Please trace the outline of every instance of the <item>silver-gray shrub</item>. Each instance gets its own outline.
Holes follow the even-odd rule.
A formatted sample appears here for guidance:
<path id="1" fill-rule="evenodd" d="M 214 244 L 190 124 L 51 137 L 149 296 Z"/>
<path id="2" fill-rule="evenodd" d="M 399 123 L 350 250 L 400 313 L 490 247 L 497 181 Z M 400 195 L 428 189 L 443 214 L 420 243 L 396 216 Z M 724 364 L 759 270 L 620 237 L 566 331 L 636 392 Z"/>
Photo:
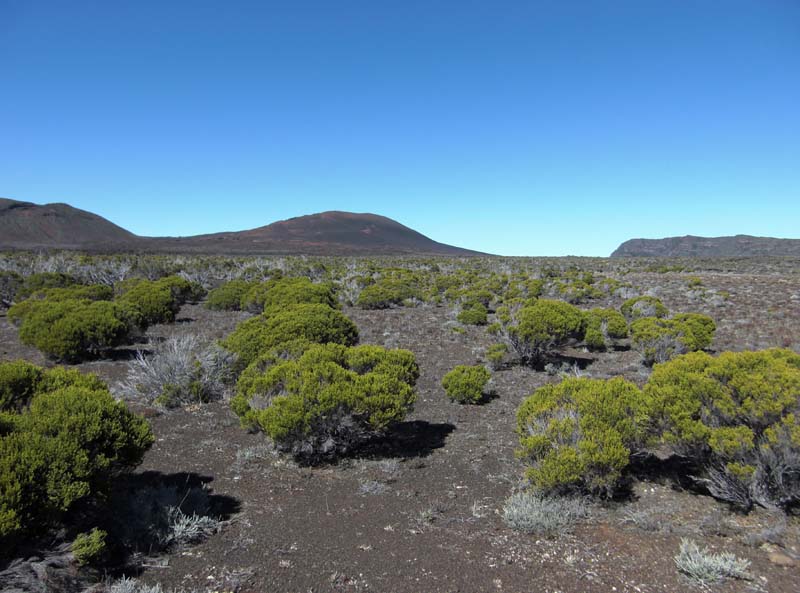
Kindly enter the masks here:
<path id="1" fill-rule="evenodd" d="M 107 588 L 107 593 L 166 593 L 160 584 L 151 585 L 143 583 L 135 579 L 126 577 L 123 577 L 110 584 Z"/>
<path id="2" fill-rule="evenodd" d="M 108 585 L 105 590 L 108 593 L 192 593 L 183 589 L 164 589 L 160 583 L 152 585 L 130 578 L 124 576 Z"/>
<path id="3" fill-rule="evenodd" d="M 751 578 L 747 571 L 750 564 L 749 560 L 737 558 L 734 554 L 725 552 L 721 553 L 711 553 L 707 548 L 702 551 L 694 541 L 682 538 L 678 554 L 673 558 L 679 571 L 698 583 L 705 586 L 721 581 L 727 578 L 746 579 Z"/>
<path id="4" fill-rule="evenodd" d="M 169 338 L 156 346 L 152 354 L 146 355 L 140 350 L 131 364 L 127 377 L 117 388 L 122 396 L 133 399 L 143 399 L 149 403 L 155 402 L 166 407 L 173 407 L 188 403 L 205 402 L 226 397 L 235 377 L 233 367 L 236 356 L 213 343 L 203 341 L 193 334 Z"/>
<path id="5" fill-rule="evenodd" d="M 551 535 L 567 531 L 579 520 L 585 517 L 588 513 L 587 506 L 584 500 L 578 497 L 556 496 L 545 495 L 536 491 L 521 491 L 513 494 L 506 500 L 502 512 L 502 517 L 505 523 L 513 529 L 525 533 Z"/>

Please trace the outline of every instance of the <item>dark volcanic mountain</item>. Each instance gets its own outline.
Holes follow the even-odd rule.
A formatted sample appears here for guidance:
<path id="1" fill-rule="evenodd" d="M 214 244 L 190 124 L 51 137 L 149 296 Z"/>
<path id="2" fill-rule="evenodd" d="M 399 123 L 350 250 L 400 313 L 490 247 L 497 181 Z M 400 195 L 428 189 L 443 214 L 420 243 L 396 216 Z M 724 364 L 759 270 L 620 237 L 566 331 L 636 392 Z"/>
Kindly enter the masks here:
<path id="1" fill-rule="evenodd" d="M 131 248 L 138 244 L 139 238 L 128 231 L 95 214 L 60 203 L 42 205 L 0 198 L 0 249 L 35 249 L 42 248 L 85 249 L 90 250 L 108 248 L 116 250 Z"/>
<path id="2" fill-rule="evenodd" d="M 480 255 L 477 252 L 439 243 L 391 219 L 376 214 L 330 211 L 293 218 L 250 230 L 187 237 L 148 239 L 161 251 L 228 253 L 233 254 L 258 253 L 333 255 L 453 255 L 457 256 Z"/>
<path id="3" fill-rule="evenodd" d="M 690 236 L 672 237 L 660 239 L 634 239 L 624 242 L 612 253 L 611 257 L 737 257 L 762 256 L 800 256 L 800 239 L 787 239 L 741 235 L 709 238 Z"/>
<path id="4" fill-rule="evenodd" d="M 393 220 L 382 216 L 333 211 L 293 218 L 250 230 L 184 237 L 139 237 L 97 215 L 62 204 L 37 205 L 0 198 L 0 249 L 30 249 L 45 248 L 99 251 L 126 251 L 221 254 L 342 255 L 445 255 L 460 256 L 483 255 L 477 252 L 439 243 Z"/>

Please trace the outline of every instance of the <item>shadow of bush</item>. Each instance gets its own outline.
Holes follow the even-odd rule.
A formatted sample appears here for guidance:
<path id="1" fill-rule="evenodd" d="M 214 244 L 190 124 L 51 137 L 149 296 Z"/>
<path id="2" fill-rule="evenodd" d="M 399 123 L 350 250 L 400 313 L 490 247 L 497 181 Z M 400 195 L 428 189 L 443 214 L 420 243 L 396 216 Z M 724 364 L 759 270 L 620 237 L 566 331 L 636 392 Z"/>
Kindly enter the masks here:
<path id="1" fill-rule="evenodd" d="M 415 420 L 397 423 L 385 434 L 366 443 L 353 453 L 358 456 L 377 460 L 395 458 L 404 459 L 426 457 L 436 450 L 445 446 L 447 437 L 455 430 L 455 425 L 448 423 L 432 423 L 422 420 Z"/>

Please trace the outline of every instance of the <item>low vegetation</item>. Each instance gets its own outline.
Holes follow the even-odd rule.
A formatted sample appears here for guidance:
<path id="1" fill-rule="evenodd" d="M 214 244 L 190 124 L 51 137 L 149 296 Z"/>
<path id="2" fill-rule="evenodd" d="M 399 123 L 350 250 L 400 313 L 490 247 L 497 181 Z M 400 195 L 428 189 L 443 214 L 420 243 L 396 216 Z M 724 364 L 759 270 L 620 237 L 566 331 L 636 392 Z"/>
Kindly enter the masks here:
<path id="1" fill-rule="evenodd" d="M 535 365 L 556 348 L 565 344 L 572 340 L 578 341 L 584 337 L 586 319 L 580 309 L 567 303 L 559 301 L 540 299 L 530 305 L 520 308 L 513 317 L 507 331 L 511 344 L 523 362 Z"/>
<path id="2" fill-rule="evenodd" d="M 204 403 L 225 396 L 234 380 L 235 355 L 212 343 L 206 343 L 194 335 L 169 338 L 156 346 L 152 354 L 146 355 L 140 351 L 132 362 L 126 380 L 119 385 L 119 390 L 126 398 L 142 400 L 169 408 L 190 403 Z"/>
<path id="3" fill-rule="evenodd" d="M 354 345 L 358 339 L 358 331 L 355 325 L 341 312 L 325 304 L 297 304 L 270 311 L 242 322 L 222 343 L 224 347 L 238 356 L 240 367 L 244 368 L 260 356 L 276 349 L 300 342 L 324 344 L 331 343 L 346 345 Z"/>
<path id="4" fill-rule="evenodd" d="M 0 365 L 0 377 L 4 378 L 0 391 L 17 393 L 0 411 L 0 539 L 11 542 L 58 523 L 79 500 L 101 496 L 109 489 L 115 475 L 137 466 L 153 441 L 153 436 L 146 421 L 129 412 L 122 403 L 115 401 L 105 386 L 93 377 L 85 377 L 77 371 L 26 369 L 21 374 L 21 363 L 10 363 L 14 367 L 7 370 L 8 362 Z"/>
<path id="5" fill-rule="evenodd" d="M 502 509 L 502 517 L 505 523 L 511 528 L 522 533 L 553 536 L 569 531 L 576 523 L 588 514 L 588 509 L 584 500 L 578 497 L 556 496 L 548 496 L 534 490 L 514 493 L 506 500 Z"/>
<path id="6" fill-rule="evenodd" d="M 707 549 L 701 550 L 693 540 L 682 539 L 678 554 L 673 558 L 679 571 L 698 584 L 705 587 L 709 586 L 729 578 L 738 579 L 749 579 L 748 569 L 750 564 L 748 560 L 741 559 L 730 553 L 712 553 Z"/>
<path id="7" fill-rule="evenodd" d="M 491 377 L 491 373 L 484 367 L 480 365 L 476 366 L 458 365 L 445 375 L 442 380 L 442 385 L 447 396 L 453 401 L 460 403 L 464 403 L 475 404 L 480 403 L 486 394 L 486 387 Z"/>
<path id="8" fill-rule="evenodd" d="M 644 389 L 652 425 L 657 429 L 657 438 L 692 460 L 705 471 L 704 482 L 714 496 L 748 509 L 755 505 L 786 508 L 800 501 L 800 387 L 800 355 L 788 350 L 774 349 L 757 352 L 723 353 L 716 358 L 701 352 L 688 354 L 656 366 Z"/>
<path id="9" fill-rule="evenodd" d="M 635 385 L 622 379 L 598 380 L 579 378 L 572 378 L 555 385 L 547 385 L 537 390 L 521 404 L 517 413 L 517 429 L 520 436 L 519 456 L 529 464 L 528 477 L 537 488 L 547 493 L 561 493 L 579 490 L 610 496 L 620 487 L 633 450 L 639 448 L 645 439 L 646 417 L 641 409 L 641 392 Z"/>
<path id="10" fill-rule="evenodd" d="M 631 339 L 634 348 L 639 351 L 645 365 L 650 366 L 656 363 L 664 362 L 678 355 L 705 349 L 711 345 L 716 328 L 714 321 L 706 315 L 687 313 L 677 315 L 671 318 L 645 317 L 639 318 L 632 322 L 630 327 Z"/>
<path id="11" fill-rule="evenodd" d="M 299 358 L 273 364 L 264 371 L 256 362 L 243 372 L 237 386 L 237 394 L 231 402 L 232 408 L 241 418 L 244 425 L 256 427 L 264 431 L 279 449 L 312 462 L 346 453 L 373 437 L 382 434 L 393 424 L 402 420 L 411 408 L 416 398 L 414 386 L 418 373 L 413 353 L 403 350 L 387 350 L 374 346 L 347 347 L 339 344 L 312 345 Z"/>
<path id="12" fill-rule="evenodd" d="M 783 274 L 767 299 L 755 284 L 733 284 L 730 269 L 761 274 L 759 265 L 723 260 L 652 268 L 652 261 L 611 260 L 246 258 L 0 254 L 0 307 L 20 333 L 3 356 L 24 355 L 31 344 L 53 361 L 80 364 L 116 381 L 113 393 L 151 417 L 159 439 L 143 472 L 132 472 L 155 440 L 147 422 L 117 402 L 99 377 L 63 367 L 46 368 L 21 360 L 0 363 L 0 549 L 10 558 L 59 548 L 72 575 L 117 574 L 150 556 L 174 552 L 223 530 L 198 556 L 188 552 L 158 574 L 172 574 L 163 587 L 179 587 L 185 567 L 207 562 L 208 590 L 267 589 L 269 576 L 244 577 L 233 586 L 219 576 L 232 565 L 212 554 L 235 549 L 236 560 L 263 558 L 297 575 L 311 574 L 302 553 L 319 526 L 293 518 L 292 509 L 348 518 L 346 547 L 362 559 L 382 544 L 361 523 L 374 521 L 379 533 L 416 537 L 422 554 L 434 549 L 480 556 L 491 546 L 503 545 L 484 559 L 503 568 L 503 588 L 521 588 L 512 575 L 548 554 L 568 576 L 591 565 L 599 586 L 649 585 L 638 568 L 598 562 L 595 547 L 571 544 L 639 530 L 636 540 L 677 591 L 685 578 L 705 589 L 726 579 L 770 578 L 770 590 L 783 591 L 789 579 L 769 563 L 794 568 L 800 501 L 800 365 L 796 321 L 780 304 L 796 301 L 795 264 L 771 260 L 762 264 Z M 198 481 L 214 477 L 245 504 L 242 518 L 231 523 Z M 367 590 L 366 580 L 335 572 L 321 588 Z M 686 534 L 674 559 L 660 552 Z M 384 567 L 365 561 L 365 573 L 373 579 Z M 144 586 L 124 578 L 106 589 Z M 566 540 L 556 538 L 595 514 Z M 151 469 L 163 467 L 176 472 L 169 480 Z M 303 590 L 320 584 L 298 575 Z M 619 539 L 608 539 L 610 552 L 620 553 Z M 449 548 L 454 533 L 471 534 Z M 267 512 L 271 530 L 257 520 Z"/>

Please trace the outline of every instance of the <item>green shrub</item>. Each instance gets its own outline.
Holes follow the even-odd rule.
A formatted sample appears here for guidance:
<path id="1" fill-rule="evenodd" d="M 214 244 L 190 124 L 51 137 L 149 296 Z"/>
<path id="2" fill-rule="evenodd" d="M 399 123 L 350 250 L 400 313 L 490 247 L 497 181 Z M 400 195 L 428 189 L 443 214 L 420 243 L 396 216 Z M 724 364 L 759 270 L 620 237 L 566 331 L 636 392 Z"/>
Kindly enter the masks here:
<path id="1" fill-rule="evenodd" d="M 239 364 L 243 367 L 248 365 L 261 355 L 282 344 L 302 340 L 312 343 L 336 343 L 346 345 L 354 345 L 358 339 L 358 331 L 354 323 L 339 311 L 322 304 L 303 304 L 288 306 L 273 314 L 258 316 L 240 323 L 234 331 L 222 343 L 223 347 L 239 355 Z"/>
<path id="2" fill-rule="evenodd" d="M 242 297 L 241 302 L 242 309 L 257 313 L 278 307 L 282 307 L 299 304 L 323 304 L 334 308 L 338 306 L 331 284 L 313 283 L 309 278 L 303 277 L 291 278 L 287 277 L 253 285 Z"/>
<path id="3" fill-rule="evenodd" d="M 411 408 L 416 398 L 413 385 L 418 372 L 412 353 L 400 350 L 386 351 L 375 346 L 348 347 L 336 344 L 312 346 L 297 359 L 280 362 L 267 366 L 265 371 L 254 365 L 245 370 L 237 385 L 237 394 L 231 402 L 232 409 L 241 417 L 244 425 L 258 427 L 272 439 L 278 449 L 313 462 L 348 452 L 364 441 L 382 433 L 392 424 L 400 421 Z"/>
<path id="4" fill-rule="evenodd" d="M 419 377 L 419 369 L 414 354 L 408 350 L 400 349 L 394 349 L 388 350 L 382 347 L 374 345 L 361 345 L 346 349 L 345 355 L 346 367 L 362 376 L 368 373 L 377 373 L 395 376 L 398 380 L 413 386 Z"/>
<path id="5" fill-rule="evenodd" d="M 486 358 L 491 369 L 496 370 L 500 368 L 504 365 L 506 357 L 508 353 L 508 346 L 504 343 L 496 343 L 489 346 L 486 351 Z"/>
<path id="6" fill-rule="evenodd" d="M 634 320 L 630 327 L 632 345 L 642 356 L 644 363 L 649 366 L 656 363 L 664 362 L 677 355 L 705 348 L 711 344 L 715 330 L 715 324 L 710 317 L 699 314 L 686 313 L 677 315 L 670 319 L 664 319 L 653 317 L 646 317 Z"/>
<path id="7" fill-rule="evenodd" d="M 703 352 L 690 353 L 656 366 L 644 389 L 644 393 L 658 438 L 705 469 L 707 486 L 713 495 L 746 508 L 758 504 L 787 507 L 800 501 L 800 374 L 800 355 L 788 350 L 773 349 L 759 352 L 723 353 L 715 358 Z"/>
<path id="8" fill-rule="evenodd" d="M 687 288 L 700 288 L 704 286 L 703 282 L 701 278 L 696 276 L 692 276 L 687 279 Z"/>
<path id="9" fill-rule="evenodd" d="M 568 378 L 558 384 L 541 387 L 523 401 L 517 412 L 517 428 L 520 439 L 518 455 L 531 464 L 527 474 L 532 483 L 541 491 L 558 493 L 571 490 L 583 490 L 610 496 L 620 485 L 624 471 L 629 463 L 631 452 L 645 441 L 646 412 L 641 403 L 641 391 L 633 384 L 620 378 L 597 380 L 582 378 Z"/>
<path id="10" fill-rule="evenodd" d="M 103 301 L 113 299 L 113 289 L 104 285 L 75 285 L 65 288 L 52 288 L 44 289 L 34 292 L 28 299 L 18 302 L 9 308 L 7 316 L 12 323 L 19 325 L 29 313 L 43 302 L 52 303 L 66 301 Z"/>
<path id="11" fill-rule="evenodd" d="M 177 275 L 173 275 L 158 279 L 155 283 L 160 286 L 164 286 L 168 287 L 179 305 L 189 302 L 196 303 L 206 296 L 206 291 L 199 283 L 191 281 Z"/>
<path id="12" fill-rule="evenodd" d="M 486 289 L 473 289 L 463 293 L 461 297 L 462 307 L 464 309 L 469 309 L 479 305 L 482 309 L 487 309 L 494 298 L 494 296 L 492 292 Z"/>
<path id="13" fill-rule="evenodd" d="M 208 309 L 215 310 L 223 310 L 236 311 L 242 308 L 242 300 L 244 296 L 256 283 L 240 280 L 231 280 L 214 289 L 209 291 L 205 305 Z"/>
<path id="14" fill-rule="evenodd" d="M 548 353 L 572 339 L 582 339 L 585 329 L 585 319 L 583 313 L 575 306 L 559 301 L 541 299 L 536 301 L 531 305 L 521 308 L 516 314 L 516 324 L 509 327 L 508 333 L 511 344 L 524 363 L 537 363 Z"/>
<path id="15" fill-rule="evenodd" d="M 106 390 L 106 384 L 94 374 L 85 374 L 73 369 L 68 369 L 61 367 L 55 367 L 51 369 L 45 369 L 23 360 L 0 362 L 0 412 L 18 412 L 27 406 L 34 394 L 51 392 L 68 387 L 79 387 L 91 390 Z"/>
<path id="16" fill-rule="evenodd" d="M 448 397 L 452 400 L 461 403 L 479 403 L 484 397 L 484 391 L 491 377 L 490 373 L 484 366 L 476 366 L 458 365 L 445 375 L 442 380 L 442 385 Z"/>
<path id="17" fill-rule="evenodd" d="M 71 550 L 78 564 L 82 566 L 98 563 L 106 552 L 106 541 L 107 533 L 101 529 L 95 528 L 87 533 L 82 533 L 77 536 L 71 545 Z"/>
<path id="18" fill-rule="evenodd" d="M 84 373 L 76 369 L 71 369 L 59 366 L 43 370 L 35 387 L 35 391 L 40 394 L 53 392 L 70 387 L 80 388 L 92 391 L 105 391 L 107 388 L 106 383 L 93 373 Z"/>
<path id="19" fill-rule="evenodd" d="M 423 296 L 418 286 L 411 279 L 387 277 L 379 280 L 363 289 L 356 300 L 356 306 L 365 309 L 381 309 L 403 305 L 406 301 L 416 299 L 421 300 Z"/>
<path id="20" fill-rule="evenodd" d="M 663 318 L 670 314 L 668 310 L 658 298 L 650 296 L 639 296 L 627 300 L 623 304 L 620 309 L 625 318 L 630 321 L 645 317 L 652 317 Z"/>
<path id="21" fill-rule="evenodd" d="M 688 352 L 690 351 L 704 350 L 711 346 L 714 336 L 716 330 L 716 326 L 712 318 L 706 315 L 694 313 L 681 313 L 673 316 L 672 319 L 681 324 L 683 333 L 682 340 Z"/>
<path id="22" fill-rule="evenodd" d="M 556 282 L 554 286 L 559 296 L 569 303 L 574 304 L 582 303 L 588 300 L 602 298 L 604 295 L 602 291 L 595 286 L 579 280 L 564 282 Z"/>
<path id="23" fill-rule="evenodd" d="M 525 293 L 527 297 L 534 299 L 539 297 L 543 294 L 545 285 L 545 281 L 541 279 L 533 279 L 525 282 Z"/>
<path id="24" fill-rule="evenodd" d="M 143 329 L 153 324 L 173 322 L 180 306 L 180 302 L 172 287 L 168 282 L 141 280 L 117 298 L 118 302 L 127 306 L 138 312 L 138 325 Z"/>
<path id="25" fill-rule="evenodd" d="M 479 303 L 474 303 L 470 308 L 466 308 L 459 312 L 457 319 L 460 323 L 467 325 L 486 325 L 488 313 L 486 307 Z"/>
<path id="26" fill-rule="evenodd" d="M 115 295 L 120 296 L 125 294 L 136 287 L 140 284 L 144 282 L 149 282 L 147 279 L 139 277 L 129 277 L 114 284 Z"/>
<path id="27" fill-rule="evenodd" d="M 0 432 L 0 541 L 27 535 L 60 519 L 77 501 L 86 497 L 107 492 L 114 476 L 139 464 L 145 452 L 153 443 L 153 436 L 146 421 L 128 411 L 122 403 L 116 402 L 103 384 L 100 389 L 89 389 L 78 385 L 49 392 L 35 391 L 26 409 L 18 413 L 3 414 L 4 429 Z M 53 375 L 51 383 L 57 383 L 66 377 Z"/>
<path id="28" fill-rule="evenodd" d="M 68 274 L 51 272 L 45 272 L 41 273 L 37 273 L 27 276 L 24 280 L 16 295 L 17 300 L 22 300 L 28 297 L 34 293 L 44 289 L 57 288 L 64 288 L 79 283 L 76 279 Z"/>
<path id="29" fill-rule="evenodd" d="M 264 311 L 264 304 L 267 297 L 266 296 L 274 282 L 266 282 L 252 283 L 248 289 L 242 296 L 240 302 L 240 309 L 246 311 L 253 313 L 260 313 Z"/>
<path id="30" fill-rule="evenodd" d="M 132 315 L 130 310 L 115 303 L 104 301 L 67 300 L 54 302 L 36 300 L 23 319 L 19 332 L 20 340 L 25 344 L 33 346 L 55 359 L 70 362 L 76 362 L 86 358 L 93 358 L 129 339 Z"/>
<path id="31" fill-rule="evenodd" d="M 303 277 L 297 278 L 285 278 L 275 281 L 265 296 L 263 304 L 264 310 L 276 307 L 282 307 L 299 304 L 324 304 L 336 309 L 338 305 L 332 286 L 326 283 L 313 283 L 310 279 Z"/>
<path id="32" fill-rule="evenodd" d="M 654 317 L 644 317 L 635 320 L 631 323 L 630 332 L 633 348 L 641 354 L 644 364 L 648 366 L 668 360 L 673 357 L 686 352 L 685 346 L 682 340 L 681 324 L 673 320 Z"/>
<path id="33" fill-rule="evenodd" d="M 30 401 L 42 376 L 42 368 L 22 360 L 0 363 L 0 412 L 19 411 Z"/>
<path id="34" fill-rule="evenodd" d="M 586 328 L 584 340 L 588 348 L 594 350 L 604 350 L 613 345 L 616 340 L 625 339 L 628 335 L 628 325 L 623 315 L 615 310 L 610 309 L 595 308 L 585 313 L 586 321 Z"/>

